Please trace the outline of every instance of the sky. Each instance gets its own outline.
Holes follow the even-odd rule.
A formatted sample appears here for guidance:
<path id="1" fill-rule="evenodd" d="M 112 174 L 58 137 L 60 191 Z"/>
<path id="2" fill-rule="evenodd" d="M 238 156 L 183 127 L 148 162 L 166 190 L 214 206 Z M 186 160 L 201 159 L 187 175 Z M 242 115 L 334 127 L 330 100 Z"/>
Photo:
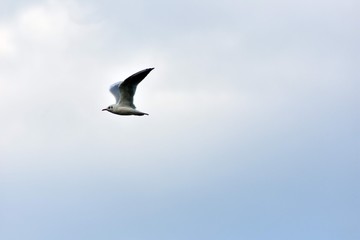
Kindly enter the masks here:
<path id="1" fill-rule="evenodd" d="M 183 1 L 45 0 L 1 0 L 0 8 L 0 239 L 7 240 L 200 240 L 289 240 L 360 240 L 360 119 L 359 98 L 360 30 L 359 1 L 352 0 L 308 1 L 265 0 Z M 114 115 L 100 110 L 115 102 L 108 89 L 110 85 L 150 66 L 155 68 L 138 86 L 135 98 L 136 109 L 151 114 L 143 117 Z"/>

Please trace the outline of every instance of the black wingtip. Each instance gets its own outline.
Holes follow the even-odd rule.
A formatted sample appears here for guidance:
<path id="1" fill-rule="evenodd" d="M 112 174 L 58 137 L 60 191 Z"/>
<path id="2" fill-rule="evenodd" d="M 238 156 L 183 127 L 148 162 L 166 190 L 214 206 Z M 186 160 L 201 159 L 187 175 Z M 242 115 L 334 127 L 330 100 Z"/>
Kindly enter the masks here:
<path id="1" fill-rule="evenodd" d="M 147 68 L 139 72 L 143 72 L 147 74 L 146 75 L 150 73 L 154 68 L 153 67 L 151 68 Z"/>
<path id="2" fill-rule="evenodd" d="M 151 67 L 153 68 L 147 68 L 140 71 L 139 70 L 139 74 L 141 72 L 145 72 L 149 73 L 155 68 Z"/>

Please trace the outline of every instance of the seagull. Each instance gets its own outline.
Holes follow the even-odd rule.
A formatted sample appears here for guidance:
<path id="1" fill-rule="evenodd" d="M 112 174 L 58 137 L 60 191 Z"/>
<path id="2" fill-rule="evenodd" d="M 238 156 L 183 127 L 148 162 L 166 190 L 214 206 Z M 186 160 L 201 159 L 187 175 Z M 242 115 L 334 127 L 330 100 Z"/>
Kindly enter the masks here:
<path id="1" fill-rule="evenodd" d="M 114 114 L 121 115 L 134 115 L 138 116 L 149 115 L 149 114 L 136 110 L 136 108 L 133 103 L 133 99 L 137 86 L 154 68 L 147 68 L 136 73 L 132 75 L 123 81 L 118 82 L 113 84 L 110 88 L 110 92 L 112 93 L 116 100 L 116 104 L 113 104 L 102 110 L 103 111 L 107 111 Z"/>

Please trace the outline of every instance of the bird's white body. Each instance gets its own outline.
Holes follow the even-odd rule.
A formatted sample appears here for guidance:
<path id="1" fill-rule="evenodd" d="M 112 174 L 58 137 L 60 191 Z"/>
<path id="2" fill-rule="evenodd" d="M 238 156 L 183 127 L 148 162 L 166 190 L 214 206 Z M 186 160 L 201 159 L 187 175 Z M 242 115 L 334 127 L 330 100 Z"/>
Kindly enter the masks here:
<path id="1" fill-rule="evenodd" d="M 107 111 L 119 115 L 134 115 L 139 116 L 148 115 L 148 114 L 137 110 L 133 102 L 133 98 L 138 84 L 153 70 L 153 68 L 149 68 L 138 72 L 132 75 L 126 79 L 122 82 L 115 83 L 110 87 L 110 91 L 114 96 L 116 100 L 116 104 L 113 104 L 102 110 Z"/>
<path id="2" fill-rule="evenodd" d="M 116 104 L 112 105 L 111 113 L 113 113 L 119 115 L 134 115 L 139 116 L 148 115 L 148 114 L 137 110 L 130 107 L 123 106 L 117 105 L 119 104 Z"/>

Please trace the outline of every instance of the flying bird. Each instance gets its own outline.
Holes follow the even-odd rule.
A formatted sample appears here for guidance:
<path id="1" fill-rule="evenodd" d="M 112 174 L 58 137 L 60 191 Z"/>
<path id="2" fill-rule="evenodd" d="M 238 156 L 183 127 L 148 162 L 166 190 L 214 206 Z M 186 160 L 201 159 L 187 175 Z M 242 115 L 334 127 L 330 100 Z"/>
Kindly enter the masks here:
<path id="1" fill-rule="evenodd" d="M 115 83 L 110 87 L 110 91 L 114 96 L 116 100 L 116 103 L 111 105 L 101 111 L 106 111 L 110 112 L 114 114 L 123 115 L 134 115 L 138 116 L 149 115 L 149 114 L 136 110 L 133 100 L 137 86 L 154 68 L 147 68 L 136 73 L 132 75 L 123 81 Z"/>

